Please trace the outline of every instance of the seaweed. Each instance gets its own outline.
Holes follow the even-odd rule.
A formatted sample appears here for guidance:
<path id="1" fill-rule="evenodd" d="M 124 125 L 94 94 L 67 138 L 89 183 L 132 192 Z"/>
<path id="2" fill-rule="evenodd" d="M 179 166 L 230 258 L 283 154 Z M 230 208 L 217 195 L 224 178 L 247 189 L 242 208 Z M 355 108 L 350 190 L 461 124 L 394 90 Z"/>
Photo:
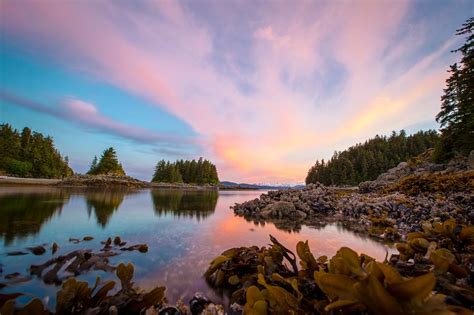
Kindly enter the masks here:
<path id="1" fill-rule="evenodd" d="M 378 262 L 373 258 L 364 254 L 358 254 L 350 248 L 343 247 L 330 259 L 324 256 L 316 258 L 310 250 L 308 241 L 298 243 L 296 247 L 300 268 L 295 265 L 295 255 L 270 235 L 272 244 L 268 247 L 245 247 L 229 249 L 213 260 L 204 275 L 210 285 L 216 288 L 228 289 L 232 292 L 231 303 L 242 305 L 245 314 L 305 314 L 309 313 L 330 314 L 341 311 L 345 314 L 442 314 L 472 314 L 471 310 L 452 304 L 445 294 L 450 292 L 446 289 L 440 294 L 433 291 L 444 287 L 439 284 L 447 279 L 439 276 L 448 271 L 455 259 L 444 250 L 436 249 L 428 240 L 412 235 L 409 243 L 405 244 L 415 252 L 422 252 L 425 256 L 430 250 L 428 261 L 434 267 L 417 276 L 409 276 L 401 273 L 390 261 Z M 464 239 L 470 239 L 472 228 L 462 234 Z M 465 287 L 463 293 L 467 295 L 472 292 L 472 288 Z"/>
<path id="2" fill-rule="evenodd" d="M 62 284 L 61 288 L 57 293 L 55 314 L 59 315 L 66 314 L 109 314 L 113 308 L 120 314 L 140 314 L 149 309 L 161 308 L 165 300 L 165 287 L 157 287 L 148 292 L 142 290 L 134 287 L 132 282 L 134 271 L 133 265 L 129 264 L 128 265 L 120 264 L 117 268 L 116 275 L 119 279 L 121 283 L 121 289 L 117 291 L 114 295 L 109 295 L 116 285 L 115 281 L 110 280 L 102 283 L 98 276 L 94 285 L 90 288 L 87 282 L 78 280 L 74 278 L 70 278 Z M 7 296 L 2 296 L 2 299 L 6 301 L 0 305 L 0 314 L 10 315 L 17 314 L 15 315 L 27 314 L 36 315 L 51 314 L 39 299 L 35 298 L 22 308 L 15 308 L 15 300 L 20 294 L 14 294 Z"/>

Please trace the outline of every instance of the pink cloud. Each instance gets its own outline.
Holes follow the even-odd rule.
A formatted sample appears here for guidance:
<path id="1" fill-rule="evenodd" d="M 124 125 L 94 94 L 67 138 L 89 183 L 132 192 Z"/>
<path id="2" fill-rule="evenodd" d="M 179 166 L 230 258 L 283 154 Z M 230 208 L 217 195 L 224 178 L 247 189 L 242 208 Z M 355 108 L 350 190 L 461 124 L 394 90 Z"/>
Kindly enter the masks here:
<path id="1" fill-rule="evenodd" d="M 212 55 L 221 53 L 215 45 L 216 29 L 209 21 L 195 14 L 185 5 L 171 1 L 143 2 L 147 9 L 136 9 L 119 2 L 69 2 L 7 1 L 2 4 L 1 31 L 18 37 L 27 42 L 35 42 L 37 47 L 62 63 L 146 98 L 184 120 L 202 135 L 203 154 L 217 161 L 222 178 L 240 181 L 288 181 L 301 182 L 316 158 L 327 157 L 333 150 L 378 133 L 404 126 L 418 122 L 422 113 L 432 112 L 440 93 L 436 80 L 442 80 L 446 64 L 441 62 L 449 52 L 449 43 L 427 58 L 418 60 L 418 64 L 388 81 L 385 76 L 394 60 L 410 50 L 409 42 L 403 41 L 398 45 L 394 41 L 394 35 L 410 8 L 406 1 L 382 2 L 361 1 L 354 5 L 338 2 L 329 2 L 321 5 L 311 2 L 299 2 L 289 11 L 272 5 L 257 12 L 250 31 L 238 35 L 250 43 L 248 49 L 253 71 L 242 71 L 231 57 L 227 59 L 235 77 L 244 78 L 255 90 L 251 93 L 242 92 L 233 77 L 224 75 L 213 63 Z M 93 105 L 77 100 L 69 100 L 64 108 L 86 124 L 120 133 L 125 129 L 128 136 L 140 138 L 143 130 L 106 120 Z M 339 91 L 328 97 L 323 97 L 322 82 L 313 80 L 315 73 L 329 74 L 328 60 L 344 68 L 346 78 Z M 221 18 L 226 19 L 233 13 L 226 11 Z M 383 55 L 390 48 L 394 49 L 393 54 Z"/>
<path id="2" fill-rule="evenodd" d="M 198 139 L 178 137 L 173 135 L 159 133 L 119 122 L 111 119 L 100 112 L 95 105 L 78 99 L 70 98 L 63 101 L 56 106 L 48 106 L 10 93 L 0 89 L 0 100 L 16 105 L 39 111 L 58 118 L 62 118 L 88 128 L 98 131 L 103 132 L 141 143 L 152 144 L 163 144 L 172 145 L 176 148 L 182 145 L 194 145 L 198 143 Z"/>

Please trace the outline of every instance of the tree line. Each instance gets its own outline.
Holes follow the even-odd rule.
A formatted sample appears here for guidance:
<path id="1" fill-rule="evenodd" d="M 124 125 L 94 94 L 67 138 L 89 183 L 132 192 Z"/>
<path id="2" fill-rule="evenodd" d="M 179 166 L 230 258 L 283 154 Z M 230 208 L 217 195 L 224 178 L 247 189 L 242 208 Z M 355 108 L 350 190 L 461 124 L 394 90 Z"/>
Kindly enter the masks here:
<path id="1" fill-rule="evenodd" d="M 218 184 L 219 180 L 216 166 L 206 159 L 200 158 L 197 160 L 179 160 L 172 162 L 162 160 L 157 163 L 153 177 L 151 182 L 181 183 L 206 184 Z"/>
<path id="2" fill-rule="evenodd" d="M 30 128 L 26 127 L 20 132 L 12 127 L 8 124 L 0 124 L 0 173 L 23 177 L 61 178 L 70 176 L 74 173 L 68 164 L 68 157 L 63 157 L 55 147 L 53 139 L 38 132 L 33 132 Z"/>
<path id="3" fill-rule="evenodd" d="M 355 185 L 363 181 L 374 180 L 380 174 L 413 156 L 420 154 L 429 148 L 435 146 L 439 139 L 438 133 L 434 130 L 424 131 L 420 131 L 407 137 L 405 130 L 402 130 L 398 133 L 394 131 L 390 137 L 382 136 L 378 135 L 374 138 L 351 147 L 341 152 L 335 152 L 330 161 L 320 160 L 316 161 L 315 165 L 309 169 L 306 179 L 306 184 L 319 182 L 326 185 Z"/>
<path id="4" fill-rule="evenodd" d="M 49 178 L 62 178 L 74 175 L 68 164 L 68 157 L 63 157 L 55 147 L 53 139 L 49 136 L 44 136 L 38 132 L 33 132 L 30 128 L 26 127 L 20 132 L 8 124 L 0 124 L 0 175 L 4 174 L 22 177 Z M 196 160 L 179 160 L 172 163 L 162 160 L 157 163 L 152 181 L 157 182 L 182 183 L 205 184 L 219 184 L 216 166 L 207 160 L 200 158 Z M 110 147 L 102 152 L 100 158 L 94 157 L 86 174 L 90 175 L 102 175 L 125 176 L 126 174 L 114 148 Z"/>
<path id="5" fill-rule="evenodd" d="M 456 35 L 465 37 L 465 43 L 453 52 L 462 54 L 460 61 L 450 66 L 450 75 L 446 82 L 446 86 L 441 97 L 441 109 L 435 120 L 440 124 L 440 135 L 433 131 L 421 132 L 407 137 L 403 131 L 388 138 L 377 136 L 363 144 L 359 144 L 342 152 L 336 152 L 329 161 L 319 161 L 307 172 L 306 183 L 320 182 L 327 185 L 356 184 L 362 181 L 375 179 L 379 174 L 386 171 L 398 163 L 421 153 L 427 148 L 434 147 L 433 161 L 439 163 L 446 162 L 456 156 L 468 156 L 474 148 L 474 19 L 472 16 L 457 30 Z"/>

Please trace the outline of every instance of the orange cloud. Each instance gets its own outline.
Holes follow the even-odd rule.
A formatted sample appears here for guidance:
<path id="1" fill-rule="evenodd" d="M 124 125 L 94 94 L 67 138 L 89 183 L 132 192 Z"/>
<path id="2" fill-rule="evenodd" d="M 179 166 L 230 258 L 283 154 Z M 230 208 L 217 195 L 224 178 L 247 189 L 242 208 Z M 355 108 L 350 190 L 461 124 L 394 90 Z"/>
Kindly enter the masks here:
<path id="1" fill-rule="evenodd" d="M 80 2 L 64 2 L 58 3 L 9 1 L 2 3 L 1 30 L 22 40 L 35 42 L 41 51 L 52 55 L 57 61 L 90 74 L 146 99 L 186 121 L 200 136 L 206 150 L 200 154 L 217 161 L 221 179 L 262 182 L 278 181 L 302 182 L 310 165 L 318 158 L 328 158 L 332 151 L 341 149 L 357 140 L 416 123 L 433 116 L 438 97 L 452 42 L 447 43 L 424 59 L 425 53 L 418 56 L 414 66 L 390 77 L 392 65 L 411 49 L 411 41 L 400 40 L 395 36 L 409 10 L 410 3 L 403 1 L 383 3 L 367 1 L 350 6 L 340 2 L 329 2 L 322 5 L 315 2 L 297 2 L 289 11 L 273 5 L 255 11 L 255 19 L 249 19 L 243 28 L 227 22 L 235 13 L 228 10 L 222 14 L 222 25 L 217 25 L 178 2 L 146 2 L 144 10 L 117 2 L 97 2 L 93 6 Z M 227 57 L 240 42 L 248 43 L 241 55 Z M 327 93 L 331 81 L 336 81 L 337 90 Z M 247 69 L 239 64 L 249 63 Z M 222 61 L 215 56 L 226 56 Z"/>

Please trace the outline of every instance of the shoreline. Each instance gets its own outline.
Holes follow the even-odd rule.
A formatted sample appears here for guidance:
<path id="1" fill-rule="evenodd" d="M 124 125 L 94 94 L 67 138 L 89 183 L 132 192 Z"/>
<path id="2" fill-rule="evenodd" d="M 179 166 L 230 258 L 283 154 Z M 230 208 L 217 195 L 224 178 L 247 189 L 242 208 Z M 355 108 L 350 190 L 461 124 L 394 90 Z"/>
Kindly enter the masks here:
<path id="1" fill-rule="evenodd" d="M 57 179 L 35 178 L 24 178 L 18 177 L 0 176 L 0 186 L 3 185 L 7 186 L 12 185 L 23 185 L 28 186 L 32 185 L 47 186 L 57 185 L 63 180 L 61 179 Z"/>
<path id="2" fill-rule="evenodd" d="M 60 179 L 36 178 L 31 178 L 4 176 L 0 176 L 0 187 L 5 186 L 40 186 L 63 187 L 118 187 L 145 188 L 153 189 L 180 190 L 224 190 L 228 191 L 233 190 L 260 190 L 258 189 L 250 189 L 238 187 L 233 188 L 222 187 L 218 185 L 211 185 L 207 184 L 203 185 L 180 183 L 158 183 L 142 181 L 134 178 L 128 177 L 100 176 L 77 175 L 71 177 Z"/>

